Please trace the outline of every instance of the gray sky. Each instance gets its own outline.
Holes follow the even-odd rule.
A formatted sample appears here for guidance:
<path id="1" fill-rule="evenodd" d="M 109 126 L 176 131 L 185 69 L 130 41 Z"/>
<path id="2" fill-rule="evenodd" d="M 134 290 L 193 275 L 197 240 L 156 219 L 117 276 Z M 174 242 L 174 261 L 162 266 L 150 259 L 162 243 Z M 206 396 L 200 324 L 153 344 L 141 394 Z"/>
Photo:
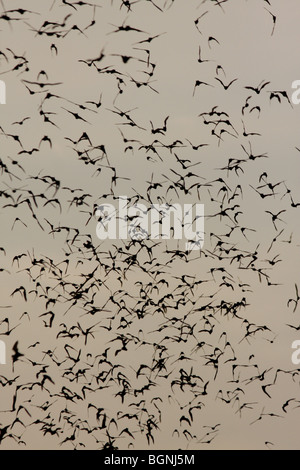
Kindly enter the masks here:
<path id="1" fill-rule="evenodd" d="M 291 361 L 291 344 L 300 335 L 286 324 L 299 325 L 299 311 L 286 303 L 295 296 L 295 283 L 299 283 L 299 208 L 292 208 L 290 196 L 299 203 L 299 134 L 300 107 L 270 99 L 270 92 L 286 91 L 290 98 L 292 81 L 299 79 L 297 57 L 300 8 L 296 0 L 286 3 L 272 0 L 272 7 L 261 1 L 230 0 L 219 7 L 213 2 L 188 1 L 156 2 L 162 11 L 145 1 L 137 1 L 128 13 L 120 0 L 95 2 L 97 6 L 70 7 L 57 2 L 28 0 L 25 8 L 39 14 L 25 13 L 20 21 L 0 21 L 1 51 L 7 56 L 0 56 L 0 77 L 7 85 L 7 105 L 1 105 L 1 160 L 13 174 L 1 173 L 1 201 L 1 244 L 7 254 L 0 252 L 1 268 L 0 307 L 0 322 L 8 318 L 12 334 L 0 336 L 7 344 L 8 364 L 0 367 L 0 375 L 16 380 L 11 386 L 1 387 L 0 427 L 12 424 L 16 412 L 8 413 L 18 384 L 17 405 L 25 404 L 32 417 L 23 411 L 20 418 L 27 427 L 17 423 L 10 432 L 21 437 L 29 449 L 61 448 L 59 444 L 74 432 L 70 422 L 79 423 L 74 444 L 84 443 L 87 448 L 100 448 L 107 438 L 104 427 L 88 434 L 83 430 L 85 419 L 90 427 L 99 426 L 89 403 L 105 409 L 110 432 L 119 448 L 147 449 L 145 433 L 146 414 L 154 416 L 158 425 L 151 448 L 166 449 L 245 449 L 264 448 L 290 449 L 299 448 L 297 432 L 299 388 L 299 376 L 276 371 L 298 369 Z M 167 265 L 162 275 L 152 275 L 155 262 L 168 263 L 168 249 L 176 249 L 177 242 L 162 243 L 153 249 L 154 262 L 142 251 L 139 260 L 145 271 L 135 266 L 126 271 L 123 241 L 106 241 L 99 247 L 101 263 L 112 266 L 111 252 L 122 275 L 98 266 L 85 244 L 89 236 L 96 247 L 101 243 L 96 236 L 97 219 L 88 217 L 94 205 L 113 200 L 102 196 L 110 192 L 112 172 L 107 163 L 115 168 L 118 178 L 113 195 L 133 197 L 137 192 L 146 198 L 149 181 L 162 184 L 151 195 L 154 202 L 205 203 L 205 245 L 202 254 L 196 251 Z M 140 364 L 153 365 L 160 355 L 154 344 L 164 344 L 167 367 L 160 375 L 152 371 L 151 378 L 156 385 L 144 394 L 129 395 L 123 403 L 117 394 L 122 388 L 117 374 L 122 371 L 135 391 L 147 384 L 146 375 L 136 376 Z M 96 24 L 83 33 L 73 30 L 64 37 L 56 38 L 36 34 L 44 22 L 62 22 L 68 14 L 63 32 L 75 25 L 83 31 L 95 16 Z M 218 123 L 217 134 L 222 127 L 233 134 L 223 133 L 219 141 L 200 114 L 210 112 L 214 106 L 228 114 L 232 127 Z M 89 365 L 110 346 L 110 363 L 120 365 L 100 390 L 95 377 L 105 366 Z M 225 180 L 228 191 L 222 206 L 230 206 L 228 199 L 239 184 L 243 190 L 233 200 L 241 214 L 236 219 L 209 217 L 220 212 L 224 183 L 219 178 Z M 146 45 L 137 42 L 162 34 L 149 45 L 154 72 L 150 85 L 137 87 L 133 80 L 147 82 L 147 63 L 133 59 L 124 64 L 117 53 L 147 61 Z M 135 310 L 144 303 L 138 282 L 156 284 L 162 277 L 169 283 L 147 293 L 154 303 L 145 309 L 146 315 L 139 321 Z M 96 268 L 95 280 L 105 283 L 91 289 L 72 307 L 71 292 Z M 176 385 L 181 369 L 199 376 L 196 389 L 200 392 L 209 381 L 207 396 Z M 82 335 L 66 339 L 58 335 L 64 323 L 69 330 L 79 322 L 84 329 L 96 324 L 86 346 Z M 246 159 L 250 141 L 253 155 L 264 154 L 268 157 L 242 163 L 243 172 L 224 171 L 229 159 Z M 65 370 L 72 365 L 64 344 L 72 345 L 74 357 L 81 350 L 80 363 L 74 366 L 73 372 L 88 367 L 85 377 L 75 380 Z M 33 219 L 28 204 L 4 207 L 27 198 L 31 193 L 60 201 L 47 204 L 37 195 L 38 208 L 31 204 L 41 226 Z M 196 334 L 176 343 L 180 330 L 168 323 L 171 318 L 184 318 Z M 180 178 L 174 172 L 184 176 L 188 188 L 194 183 L 211 184 L 185 194 L 167 188 Z M 241 264 L 231 261 L 235 251 L 220 254 L 216 245 L 218 237 L 249 258 Z M 237 311 L 240 319 L 219 310 L 220 302 L 239 302 L 246 296 L 247 307 Z M 32 267 L 32 258 L 47 260 L 47 256 L 62 270 L 67 286 L 59 285 L 58 269 Z M 168 300 L 166 313 L 152 307 L 165 295 L 182 293 L 187 305 Z M 30 387 L 43 364 L 54 383 L 47 382 L 45 391 L 39 386 Z M 44 435 L 40 425 L 28 425 L 40 418 L 59 427 L 58 435 Z M 23 148 L 9 135 L 19 134 L 24 150 L 36 149 L 44 135 L 52 139 L 52 149 L 46 141 L 35 154 L 19 154 Z M 115 354 L 121 342 L 108 343 L 121 333 L 139 339 L 130 342 L 126 351 Z M 179 139 L 183 145 L 171 151 L 157 143 L 158 156 L 144 148 L 156 139 L 166 146 Z M 126 312 L 107 300 L 119 289 L 125 292 Z M 206 282 L 191 289 L 179 287 L 184 273 Z M 222 351 L 217 378 L 212 365 L 205 365 L 216 347 Z M 263 198 L 253 189 L 267 183 L 276 184 L 273 195 Z M 102 50 L 105 56 L 96 66 L 119 73 L 102 73 L 82 62 L 97 58 Z M 25 357 L 12 368 L 10 354 L 16 341 Z M 243 340 L 247 323 L 270 328 Z M 57 192 L 41 180 L 32 177 L 49 175 L 61 181 Z M 108 162 L 100 149 L 92 150 L 86 140 L 73 145 L 86 131 L 94 147 L 105 145 Z M 83 397 L 70 403 L 60 395 L 63 386 Z M 52 227 L 68 226 L 80 231 L 72 246 L 75 231 L 49 234 Z M 253 267 L 270 276 L 268 285 L 263 274 L 261 283 L 257 271 L 244 269 L 257 251 Z M 128 112 L 140 128 L 124 125 L 126 119 L 110 111 Z M 132 31 L 109 34 L 123 22 L 146 33 Z M 21 61 L 12 55 L 27 57 L 29 71 L 11 70 Z M 86 302 L 109 311 L 85 316 Z M 152 134 L 150 120 L 157 129 L 169 115 L 165 134 Z M 48 73 L 37 81 L 60 84 L 41 87 L 23 81 L 35 82 L 40 71 Z M 187 410 L 201 402 L 190 423 L 179 421 L 183 415 L 191 419 Z M 175 155 L 197 165 L 184 172 Z M 198 332 L 208 327 L 203 316 L 211 313 L 212 334 Z M 2 448 L 19 448 L 16 440 L 8 438 L 2 442 Z M 244 87 L 258 86 L 264 80 L 270 83 L 258 94 Z M 7 11 L 23 7 L 19 1 L 3 2 Z M 86 193 L 86 205 L 76 206 L 72 198 Z M 233 288 L 222 284 L 222 271 L 210 272 L 223 267 Z M 21 286 L 26 286 L 28 301 L 12 291 Z M 274 213 L 284 210 L 275 228 L 268 210 Z M 50 311 L 56 314 L 51 328 L 46 326 L 50 318 L 39 316 Z M 126 150 L 120 131 L 132 142 L 133 150 Z M 59 414 L 67 406 L 72 416 L 69 423 Z M 118 419 L 124 413 L 137 413 L 138 420 Z M 85 164 L 76 151 L 89 153 L 91 163 Z M 224 332 L 235 353 L 234 361 L 225 345 Z M 48 401 L 52 403 L 47 413 L 36 407 Z M 102 105 L 98 110 L 87 101 L 97 101 L 102 94 Z M 94 391 L 83 396 L 82 387 L 88 383 Z M 196 311 L 211 301 L 215 310 Z M 53 124 L 44 122 L 40 110 L 48 113 Z M 272 17 L 266 8 L 276 15 L 276 27 L 272 35 Z M 196 79 L 210 84 L 198 87 L 193 95 Z M 58 96 L 42 103 L 48 91 Z M 194 150 L 188 142 L 209 145 Z M 145 400 L 144 411 L 131 404 Z M 237 79 L 226 91 L 216 77 L 226 84 Z M 291 398 L 295 399 L 284 412 L 281 406 Z M 207 435 L 208 427 L 218 425 L 217 432 Z M 208 343 L 201 349 L 194 349 L 200 340 Z M 55 350 L 56 363 L 45 352 Z M 120 432 L 128 427 L 135 439 Z M 260 134 L 243 136 L 243 119 L 247 132 Z M 30 94 L 24 85 L 43 93 Z M 76 120 L 66 109 L 88 121 Z M 7 323 L 0 324 L 0 332 L 5 334 Z M 196 29 L 194 21 L 206 12 Z M 22 126 L 12 124 L 29 116 Z M 199 45 L 202 53 L 203 64 L 198 62 Z M 57 303 L 47 305 L 46 294 Z M 270 384 L 275 383 L 264 393 L 261 386 Z M 250 95 L 249 108 L 241 111 Z M 257 191 L 272 193 L 270 186 Z M 118 76 L 123 92 L 118 96 Z M 274 413 L 280 417 L 264 416 L 260 413 Z M 249 229 L 244 236 L 237 226 Z M 257 105 L 261 113 L 248 111 Z M 239 406 L 251 404 L 239 414 Z M 252 378 L 266 372 L 262 380 Z M 179 361 L 181 351 L 188 359 Z M 279 236 L 269 251 L 273 237 Z M 13 258 L 23 253 L 19 263 Z M 62 448 L 74 447 L 67 441 Z M 232 363 L 243 367 L 232 370 Z M 196 175 L 187 178 L 188 170 Z M 129 322 L 125 329 L 123 317 Z M 118 420 L 118 430 L 112 422 Z"/>

